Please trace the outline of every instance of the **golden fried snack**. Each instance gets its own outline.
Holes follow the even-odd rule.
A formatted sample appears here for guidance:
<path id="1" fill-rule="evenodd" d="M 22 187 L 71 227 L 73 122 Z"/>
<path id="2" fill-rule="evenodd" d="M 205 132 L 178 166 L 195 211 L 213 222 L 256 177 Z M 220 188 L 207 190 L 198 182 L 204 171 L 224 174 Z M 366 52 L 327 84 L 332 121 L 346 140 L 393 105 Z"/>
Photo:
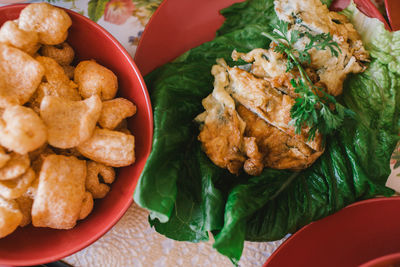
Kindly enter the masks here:
<path id="1" fill-rule="evenodd" d="M 55 96 L 69 100 L 76 101 L 82 100 L 80 96 L 76 85 L 72 80 L 67 83 L 61 82 L 50 82 L 52 83 L 45 82 L 41 83 L 29 102 L 28 101 L 28 106 L 38 113 L 40 112 L 40 105 L 42 100 L 44 96 Z"/>
<path id="2" fill-rule="evenodd" d="M 19 29 L 17 22 L 13 21 L 6 21 L 0 29 L 0 43 L 4 43 L 19 49 L 31 55 L 35 54 L 41 45 L 38 42 L 39 38 L 37 32 L 26 31 Z"/>
<path id="3" fill-rule="evenodd" d="M 76 148 L 62 149 L 58 148 L 54 148 L 53 150 L 55 153 L 55 154 L 67 156 L 74 156 L 78 158 L 79 159 L 84 159 L 84 157 Z"/>
<path id="4" fill-rule="evenodd" d="M 0 107 L 6 107 L 7 103 L 24 105 L 28 101 L 39 85 L 42 79 L 44 73 L 44 69 L 40 63 L 24 52 L 16 48 L 0 43 L 0 80 L 4 80 L 0 83 Z M 2 82 L 3 86 L 1 86 Z"/>
<path id="5" fill-rule="evenodd" d="M 32 109 L 22 106 L 13 106 L 9 108 L 6 108 L 0 120 L 0 144 L 8 149 L 21 154 L 25 154 L 38 148 L 46 142 L 47 138 L 47 130 L 42 120 Z"/>
<path id="6" fill-rule="evenodd" d="M 46 144 L 34 151 L 29 153 L 29 157 L 31 162 L 31 168 L 33 169 L 37 176 L 39 175 L 42 164 L 44 160 L 48 155 L 55 154 L 55 153 L 51 147 Z"/>
<path id="7" fill-rule="evenodd" d="M 122 98 L 116 98 L 111 100 L 105 101 L 103 102 L 102 111 L 99 119 L 99 123 L 101 127 L 112 130 L 116 128 L 121 121 L 128 117 L 133 116 L 136 112 L 136 107 L 133 103 L 126 99 Z"/>
<path id="8" fill-rule="evenodd" d="M 62 65 L 62 69 L 63 68 L 65 73 L 69 79 L 73 79 L 74 77 L 74 75 L 75 67 L 68 65 Z"/>
<path id="9" fill-rule="evenodd" d="M 79 216 L 79 220 L 85 219 L 91 212 L 93 209 L 94 201 L 91 193 L 87 191 L 86 190 L 85 195 L 82 204 L 81 210 Z"/>
<path id="10" fill-rule="evenodd" d="M 36 195 L 38 187 L 39 181 L 38 177 L 37 180 L 36 178 L 28 188 L 24 195 L 32 199 L 34 199 Z"/>
<path id="11" fill-rule="evenodd" d="M 35 173 L 30 167 L 27 171 L 27 172 L 16 178 L 9 180 L 0 181 L 0 194 L 3 198 L 8 199 L 14 199 L 18 198 L 24 194 L 27 190 L 34 180 L 36 178 Z"/>
<path id="12" fill-rule="evenodd" d="M 91 160 L 99 162 L 104 164 L 108 166 L 117 167 L 127 166 L 131 164 L 135 161 L 134 144 L 134 136 L 125 134 L 121 132 L 104 129 L 96 128 L 91 138 L 84 142 L 80 144 L 77 148 L 80 153 Z"/>
<path id="13" fill-rule="evenodd" d="M 38 188 L 34 200 L 32 208 L 32 224 L 37 227 L 49 227 L 59 229 L 69 229 L 75 226 L 76 222 L 79 217 L 85 194 L 86 162 L 73 157 L 69 157 L 58 155 L 50 155 L 45 158 L 40 172 Z"/>
<path id="14" fill-rule="evenodd" d="M 62 66 L 70 65 L 71 64 L 73 60 L 75 55 L 74 51 L 68 43 L 64 42 L 63 43 L 53 46 L 48 45 L 44 45 L 41 49 L 40 52 L 43 56 L 48 57 L 53 59 L 59 64 Z"/>
<path id="15" fill-rule="evenodd" d="M 96 95 L 82 101 L 72 101 L 57 97 L 51 96 L 45 96 L 41 103 L 40 110 L 40 114 L 48 128 L 48 141 L 50 145 L 60 148 L 71 148 L 77 146 L 91 137 L 97 121 L 100 115 L 102 104 L 100 98 Z"/>
<path id="16" fill-rule="evenodd" d="M 19 28 L 28 31 L 33 31 L 39 33 L 39 42 L 43 44 L 50 45 L 54 45 L 59 44 L 65 41 L 68 33 L 68 29 L 72 23 L 71 19 L 65 11 L 59 8 L 53 6 L 47 3 L 35 3 L 27 6 L 21 11 L 18 22 L 19 22 Z"/>
<path id="17" fill-rule="evenodd" d="M 65 73 L 63 68 L 53 59 L 49 57 L 41 56 L 34 58 L 43 66 L 45 70 L 44 75 L 45 81 L 52 83 L 52 82 L 68 84 L 70 81 L 68 77 Z"/>
<path id="18" fill-rule="evenodd" d="M 118 87 L 117 77 L 115 75 L 112 71 L 99 64 L 92 60 L 88 61 L 81 61 L 75 69 L 74 76 L 74 81 L 78 84 L 80 93 L 82 97 L 87 98 L 93 95 L 99 95 L 102 100 L 108 100 L 114 98 L 116 94 Z"/>
<path id="19" fill-rule="evenodd" d="M 26 172 L 30 165 L 30 160 L 27 154 L 22 155 L 15 153 L 10 153 L 10 158 L 5 165 L 1 168 L 0 169 L 0 181 L 4 180 L 8 180 L 16 178 Z"/>
<path id="20" fill-rule="evenodd" d="M 1 197 L 0 198 L 0 238 L 2 238 L 13 232 L 20 224 L 22 220 L 23 216 L 16 201 L 14 200 L 6 200 Z"/>
<path id="21" fill-rule="evenodd" d="M 19 225 L 19 226 L 23 227 L 29 225 L 31 222 L 31 211 L 32 209 L 33 199 L 28 196 L 24 195 L 14 200 L 18 203 L 18 205 L 20 210 L 22 214 L 22 219 Z"/>
<path id="22" fill-rule="evenodd" d="M 1 168 L 9 161 L 10 157 L 11 156 L 7 154 L 1 146 L 0 147 L 0 168 Z"/>
<path id="23" fill-rule="evenodd" d="M 94 161 L 87 161 L 87 176 L 85 186 L 86 184 L 86 189 L 90 192 L 95 199 L 100 198 L 104 198 L 111 188 L 106 184 L 111 184 L 115 178 L 115 172 L 113 168 Z M 101 183 L 100 180 L 103 180 L 104 183 Z"/>

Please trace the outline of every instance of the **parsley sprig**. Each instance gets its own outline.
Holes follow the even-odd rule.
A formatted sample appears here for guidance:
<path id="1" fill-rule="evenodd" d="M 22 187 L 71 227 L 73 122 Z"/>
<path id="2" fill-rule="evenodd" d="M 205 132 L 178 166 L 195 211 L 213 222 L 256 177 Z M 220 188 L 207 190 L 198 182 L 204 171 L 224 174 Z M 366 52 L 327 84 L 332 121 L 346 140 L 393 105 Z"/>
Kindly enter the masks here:
<path id="1" fill-rule="evenodd" d="M 291 83 L 299 97 L 295 99 L 295 103 L 291 109 L 291 122 L 295 127 L 295 133 L 300 135 L 302 127 L 309 127 L 308 136 L 309 140 L 314 140 L 317 130 L 323 134 L 327 134 L 338 128 L 342 123 L 345 116 L 354 113 L 336 101 L 335 97 L 326 93 L 324 89 L 315 85 L 310 78 L 302 65 L 311 63 L 311 57 L 309 51 L 313 48 L 320 50 L 330 49 L 331 55 L 337 57 L 341 51 L 337 43 L 332 40 L 332 36 L 328 33 L 318 34 L 314 35 L 309 32 L 301 32 L 297 30 L 288 31 L 288 23 L 280 20 L 272 33 L 261 33 L 276 44 L 274 51 L 287 56 L 287 73 L 296 67 L 301 75 L 297 80 L 292 78 Z M 305 46 L 303 50 L 297 49 L 294 45 L 298 40 L 306 35 L 310 41 Z"/>

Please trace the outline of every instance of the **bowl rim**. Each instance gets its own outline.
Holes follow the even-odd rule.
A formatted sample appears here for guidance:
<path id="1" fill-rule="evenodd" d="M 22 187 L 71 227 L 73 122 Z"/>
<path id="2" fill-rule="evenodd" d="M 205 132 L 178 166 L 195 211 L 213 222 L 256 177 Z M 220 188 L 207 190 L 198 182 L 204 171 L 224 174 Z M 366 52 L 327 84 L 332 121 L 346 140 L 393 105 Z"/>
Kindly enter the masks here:
<path id="1" fill-rule="evenodd" d="M 379 264 L 384 264 L 393 263 L 391 262 L 395 260 L 397 261 L 395 262 L 400 261 L 400 252 L 395 252 L 397 253 L 393 253 L 378 257 L 360 265 L 359 267 L 367 267 L 382 266 Z"/>
<path id="2" fill-rule="evenodd" d="M 67 250 L 64 252 L 59 252 L 51 256 L 43 257 L 38 257 L 35 259 L 24 259 L 12 260 L 0 259 L 0 264 L 4 264 L 21 266 L 26 265 L 36 265 L 55 261 L 71 255 L 87 247 L 96 241 L 105 234 L 121 219 L 133 202 L 133 195 L 136 185 L 131 193 L 132 197 L 125 204 L 119 212 L 116 212 L 109 224 L 100 231 L 97 232 L 89 238 L 86 239 L 73 249 Z M 78 17 L 87 23 L 92 25 L 97 30 L 107 38 L 110 39 L 115 46 L 117 50 L 119 50 L 128 63 L 133 70 L 138 81 L 146 103 L 146 111 L 149 115 L 149 121 L 146 125 L 150 134 L 150 138 L 152 141 L 154 124 L 152 106 L 149 94 L 143 78 L 133 59 L 127 51 L 117 39 L 106 30 L 98 24 L 85 16 L 72 10 L 57 6 L 57 8 L 60 8 L 66 11 L 68 15 Z M 11 10 L 29 5 L 29 3 L 20 3 L 0 7 L 0 12 L 7 12 L 7 10 Z M 150 153 L 152 145 L 152 142 L 150 142 L 145 148 L 144 158 L 147 159 Z M 131 182 L 137 183 L 139 176 Z M 143 169 L 144 165 L 140 171 L 140 174 Z"/>

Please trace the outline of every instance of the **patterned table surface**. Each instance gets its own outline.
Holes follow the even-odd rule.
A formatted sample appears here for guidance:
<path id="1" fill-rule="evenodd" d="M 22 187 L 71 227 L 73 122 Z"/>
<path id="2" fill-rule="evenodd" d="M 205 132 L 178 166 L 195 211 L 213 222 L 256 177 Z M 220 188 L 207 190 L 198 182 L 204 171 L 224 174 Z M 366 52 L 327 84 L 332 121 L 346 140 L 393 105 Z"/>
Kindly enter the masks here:
<path id="1" fill-rule="evenodd" d="M 64 261 L 74 266 L 131 266 L 135 267 L 152 266 L 232 266 L 229 260 L 212 249 L 212 242 L 196 244 L 185 242 L 179 242 L 171 240 L 159 234 L 149 226 L 147 218 L 148 213 L 133 203 L 128 211 L 112 229 L 95 243 L 77 253 L 65 258 Z M 133 57 L 135 53 L 138 42 L 146 24 L 162 0 L 47 0 L 52 4 L 68 8 L 87 16 L 101 25 L 117 38 Z M 272 253 L 285 239 L 274 242 L 246 242 L 240 266 L 261 266 Z M 388 181 L 389 187 L 400 189 L 400 180 L 394 171 Z M 0 4 L 8 4 L 12 2 L 25 2 L 20 0 L 0 0 Z M 374 0 L 381 10 L 383 10 L 382 4 L 384 0 Z M 396 149 L 395 155 L 400 155 L 400 149 Z M 396 164 L 396 160 L 392 160 L 392 166 Z M 29 1 L 33 3 L 42 1 Z"/>

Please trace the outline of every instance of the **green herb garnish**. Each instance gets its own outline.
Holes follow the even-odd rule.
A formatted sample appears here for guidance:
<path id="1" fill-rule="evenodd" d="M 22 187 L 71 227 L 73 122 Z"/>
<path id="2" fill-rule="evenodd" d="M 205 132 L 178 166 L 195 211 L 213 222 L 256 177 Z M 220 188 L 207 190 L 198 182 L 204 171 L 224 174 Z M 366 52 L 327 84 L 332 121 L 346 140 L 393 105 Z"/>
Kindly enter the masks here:
<path id="1" fill-rule="evenodd" d="M 337 43 L 332 40 L 332 36 L 328 33 L 314 35 L 309 32 L 301 32 L 297 30 L 288 31 L 288 23 L 280 20 L 272 33 L 261 33 L 265 36 L 276 43 L 274 51 L 287 56 L 287 72 L 291 71 L 295 66 L 300 74 L 298 81 L 292 78 L 291 83 L 299 97 L 295 99 L 295 103 L 291 109 L 291 114 L 292 122 L 295 127 L 295 133 L 300 135 L 302 127 L 310 127 L 308 139 L 313 140 L 317 130 L 323 134 L 327 134 L 338 128 L 342 123 L 345 116 L 354 114 L 353 112 L 337 102 L 335 98 L 324 91 L 324 89 L 313 84 L 313 83 L 302 65 L 311 63 L 310 49 L 314 48 L 318 50 L 323 50 L 330 49 L 331 55 L 337 57 L 341 51 Z M 300 50 L 294 47 L 295 42 L 306 35 L 310 39 L 309 43 L 305 45 L 304 49 Z"/>

